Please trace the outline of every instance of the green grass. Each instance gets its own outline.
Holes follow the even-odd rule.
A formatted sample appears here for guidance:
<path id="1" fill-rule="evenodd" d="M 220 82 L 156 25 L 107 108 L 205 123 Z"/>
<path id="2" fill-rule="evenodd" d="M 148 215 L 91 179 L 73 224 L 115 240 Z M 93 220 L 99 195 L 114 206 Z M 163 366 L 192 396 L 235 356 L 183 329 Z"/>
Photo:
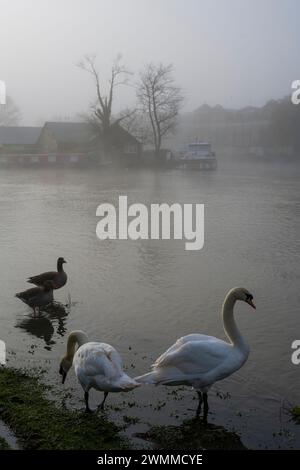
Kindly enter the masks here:
<path id="1" fill-rule="evenodd" d="M 4 438 L 0 437 L 0 450 L 7 450 L 11 449 L 9 445 Z"/>
<path id="2" fill-rule="evenodd" d="M 290 410 L 290 411 L 294 421 L 298 424 L 300 424 L 300 406 L 296 406 L 294 407 Z"/>
<path id="3" fill-rule="evenodd" d="M 25 372 L 16 369 L 0 368 L 0 417 L 18 438 L 23 449 L 53 449 L 62 450 L 75 449 L 98 450 L 121 449 L 128 447 L 128 443 L 119 434 L 119 428 L 102 417 L 95 414 L 90 415 L 77 411 L 70 411 L 56 406 L 54 402 L 46 398 L 45 393 L 50 390 L 38 380 L 39 379 Z M 5 444 L 0 441 L 0 446 Z"/>

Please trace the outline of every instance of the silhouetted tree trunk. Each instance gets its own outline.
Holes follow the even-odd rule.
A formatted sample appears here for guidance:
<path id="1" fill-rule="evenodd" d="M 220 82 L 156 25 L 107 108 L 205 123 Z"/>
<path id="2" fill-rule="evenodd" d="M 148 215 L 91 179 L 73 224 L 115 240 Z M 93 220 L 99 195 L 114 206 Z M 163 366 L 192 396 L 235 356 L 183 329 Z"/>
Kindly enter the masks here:
<path id="1" fill-rule="evenodd" d="M 178 114 L 183 102 L 183 98 L 179 87 L 175 86 L 173 76 L 173 66 L 160 64 L 148 64 L 140 74 L 140 80 L 137 86 L 137 96 L 144 112 L 148 117 L 150 122 L 152 133 L 152 138 L 155 150 L 156 158 L 159 160 L 163 137 L 174 131 L 176 124 Z"/>
<path id="2" fill-rule="evenodd" d="M 90 123 L 96 127 L 101 137 L 103 146 L 106 151 L 112 151 L 113 143 L 111 137 L 111 126 L 114 125 L 119 124 L 130 115 L 133 111 L 124 112 L 117 118 L 113 118 L 112 112 L 115 90 L 118 86 L 127 84 L 128 75 L 132 74 L 124 67 L 126 66 L 120 64 L 121 56 L 119 55 L 114 62 L 111 69 L 107 95 L 103 90 L 103 83 L 101 83 L 100 76 L 95 64 L 96 57 L 87 55 L 78 65 L 81 68 L 91 74 L 94 80 L 96 91 L 96 102 L 92 107 L 92 113 L 89 119 Z"/>

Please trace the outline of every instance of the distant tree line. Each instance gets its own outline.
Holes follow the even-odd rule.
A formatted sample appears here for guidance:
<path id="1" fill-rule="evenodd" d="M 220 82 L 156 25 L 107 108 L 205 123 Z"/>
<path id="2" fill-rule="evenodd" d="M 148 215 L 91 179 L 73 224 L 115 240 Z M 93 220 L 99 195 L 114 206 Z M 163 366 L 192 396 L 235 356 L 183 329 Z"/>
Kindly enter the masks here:
<path id="1" fill-rule="evenodd" d="M 94 82 L 96 99 L 92 106 L 87 120 L 98 130 L 107 151 L 113 146 L 113 126 L 120 124 L 134 135 L 143 143 L 153 143 L 155 155 L 159 159 L 164 137 L 175 131 L 178 116 L 183 100 L 181 89 L 175 85 L 172 65 L 156 64 L 151 63 L 146 65 L 140 73 L 138 81 L 132 84 L 129 79 L 132 74 L 121 62 L 122 57 L 118 56 L 112 65 L 107 86 L 96 65 L 96 57 L 88 55 L 79 63 L 79 67 L 90 74 Z M 134 108 L 124 110 L 114 116 L 113 108 L 116 90 L 118 86 L 131 86 L 135 88 L 137 100 Z"/>
<path id="2" fill-rule="evenodd" d="M 142 144 L 152 144 L 157 158 L 159 159 L 164 140 L 178 128 L 181 143 L 196 140 L 207 140 L 219 146 L 227 146 L 247 148 L 257 146 L 273 148 L 290 147 L 296 154 L 300 154 L 300 105 L 293 104 L 290 97 L 270 101 L 261 107 L 246 107 L 238 110 L 226 109 L 219 105 L 213 107 L 204 104 L 194 111 L 178 116 L 183 104 L 183 96 L 181 88 L 175 84 L 173 66 L 169 64 L 146 64 L 137 79 L 133 79 L 133 75 L 123 63 L 120 55 L 113 61 L 107 81 L 104 77 L 104 72 L 97 65 L 96 56 L 86 55 L 78 65 L 81 69 L 90 74 L 94 85 L 95 99 L 84 119 L 91 123 L 96 129 L 107 152 L 113 147 L 114 131 L 114 126 L 121 125 L 138 139 Z M 0 126 L 10 126 L 19 124 L 21 117 L 20 110 L 11 97 L 7 97 L 6 104 L 0 106 Z M 116 114 L 114 107 L 118 89 L 123 86 L 129 86 L 135 90 L 136 102 L 132 108 L 127 108 Z"/>

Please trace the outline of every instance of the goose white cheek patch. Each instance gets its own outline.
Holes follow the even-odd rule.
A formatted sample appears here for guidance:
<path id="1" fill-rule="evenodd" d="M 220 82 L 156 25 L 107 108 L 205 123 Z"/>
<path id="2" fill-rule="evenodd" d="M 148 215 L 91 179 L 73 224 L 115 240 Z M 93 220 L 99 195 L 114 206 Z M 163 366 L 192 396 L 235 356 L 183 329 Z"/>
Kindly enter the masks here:
<path id="1" fill-rule="evenodd" d="M 106 203 L 100 204 L 97 209 L 96 215 L 102 219 L 97 223 L 96 231 L 97 237 L 101 240 L 149 240 L 185 240 L 185 249 L 189 251 L 201 250 L 204 245 L 204 204 L 184 204 L 174 203 L 170 205 L 166 203 L 156 204 L 150 204 L 149 209 L 145 204 L 137 203 L 128 206 L 127 196 L 119 196 L 119 204 L 117 210 L 112 204 Z"/>

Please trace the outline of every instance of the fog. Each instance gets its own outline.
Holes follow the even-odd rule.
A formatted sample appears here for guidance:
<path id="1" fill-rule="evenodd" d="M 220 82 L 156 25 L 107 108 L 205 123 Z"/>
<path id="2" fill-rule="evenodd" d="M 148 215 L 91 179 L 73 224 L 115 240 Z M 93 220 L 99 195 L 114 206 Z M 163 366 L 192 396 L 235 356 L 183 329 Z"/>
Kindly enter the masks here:
<path id="1" fill-rule="evenodd" d="M 150 450 L 257 449 L 300 449 L 300 363 L 299 330 L 300 137 L 299 0 L 0 0 L 0 277 L 1 293 L 0 326 L 0 453 L 7 445 L 1 420 L 24 451 L 44 449 L 121 450 L 134 448 L 150 454 Z M 99 407 L 101 392 L 110 393 L 103 413 Z M 110 345 L 120 353 L 126 374 L 122 373 L 118 355 Z M 83 412 L 99 411 L 84 419 Z"/>
<path id="2" fill-rule="evenodd" d="M 97 66 L 102 76 L 108 77 L 112 61 L 118 53 L 122 53 L 124 63 L 136 75 L 147 62 L 174 63 L 175 80 L 183 89 L 185 97 L 184 110 L 191 111 L 205 102 L 211 105 L 220 104 L 228 108 L 239 108 L 247 105 L 260 106 L 273 97 L 277 99 L 290 93 L 291 82 L 299 77 L 299 46 L 300 34 L 299 25 L 300 3 L 296 0 L 246 0 L 242 2 L 238 0 L 108 0 L 0 0 L 0 32 L 1 58 L 0 79 L 6 81 L 7 91 L 22 111 L 22 125 L 34 125 L 56 118 L 73 118 L 79 113 L 86 111 L 94 97 L 94 89 L 90 77 L 75 65 L 87 53 L 97 54 Z M 118 90 L 114 103 L 115 113 L 125 107 L 134 105 L 135 95 L 133 87 L 123 87 Z"/>

